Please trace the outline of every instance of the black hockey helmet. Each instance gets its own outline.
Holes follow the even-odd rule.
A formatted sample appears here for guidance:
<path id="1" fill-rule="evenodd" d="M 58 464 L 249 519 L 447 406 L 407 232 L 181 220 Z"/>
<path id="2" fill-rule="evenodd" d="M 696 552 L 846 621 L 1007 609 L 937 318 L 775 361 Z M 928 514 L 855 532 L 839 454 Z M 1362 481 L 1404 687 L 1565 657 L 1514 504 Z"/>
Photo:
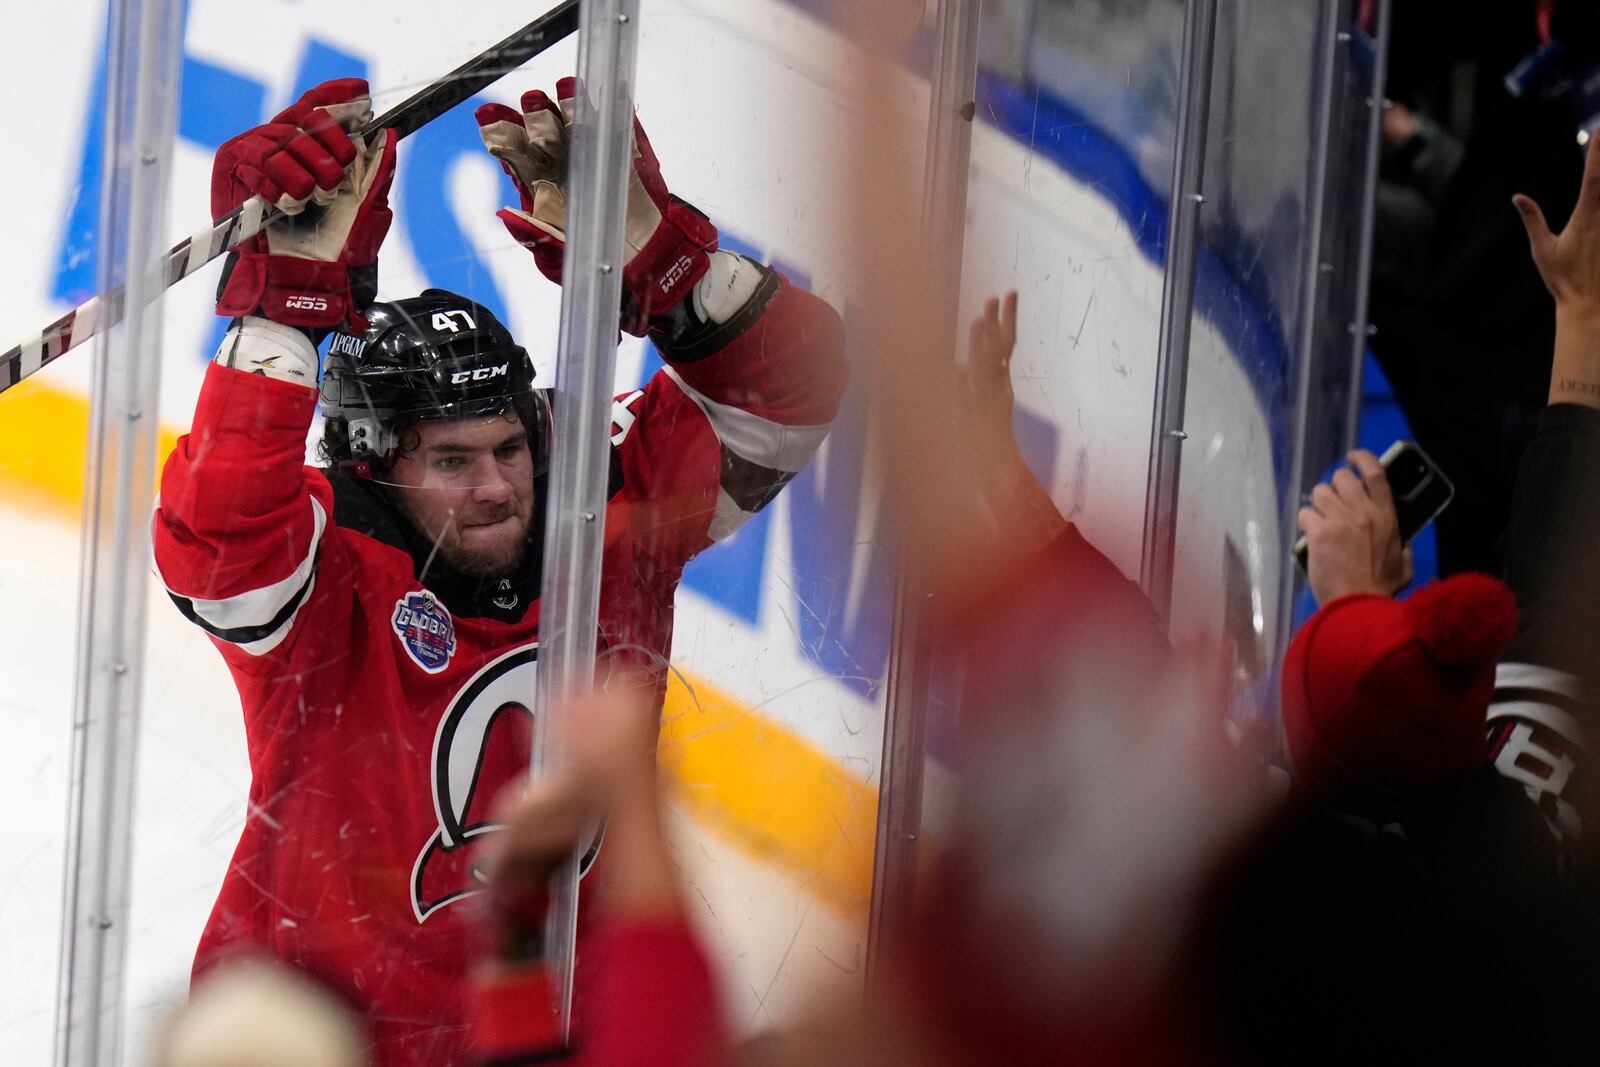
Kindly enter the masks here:
<path id="1" fill-rule="evenodd" d="M 336 331 L 329 340 L 320 389 L 324 420 L 323 457 L 331 462 L 387 460 L 400 444 L 398 430 L 409 422 L 495 414 L 514 408 L 528 431 L 537 473 L 547 466 L 550 415 L 547 397 L 534 386 L 535 370 L 527 353 L 489 310 L 468 298 L 441 289 L 428 289 L 417 297 L 373 305 L 365 311 L 366 329 L 359 332 Z"/>

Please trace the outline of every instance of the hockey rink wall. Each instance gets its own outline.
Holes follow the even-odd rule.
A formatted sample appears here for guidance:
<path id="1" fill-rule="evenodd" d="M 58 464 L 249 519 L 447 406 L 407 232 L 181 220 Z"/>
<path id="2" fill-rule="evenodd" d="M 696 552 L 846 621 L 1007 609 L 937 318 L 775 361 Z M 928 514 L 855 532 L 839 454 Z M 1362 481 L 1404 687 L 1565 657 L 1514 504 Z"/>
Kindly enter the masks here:
<path id="1" fill-rule="evenodd" d="M 697 918 L 718 947 L 731 1019 L 743 1030 L 782 1024 L 823 980 L 861 980 L 896 568 L 864 462 L 872 432 L 854 390 L 821 457 L 748 526 L 689 566 L 680 593 L 663 745 Z M 998 1 L 985 5 L 963 264 L 962 321 L 992 293 L 1021 292 L 1020 340 L 1013 364 L 1019 441 L 1060 508 L 1130 576 L 1139 576 L 1170 207 L 1184 7 L 1180 0 Z M 1205 166 L 1211 201 L 1197 259 L 1173 617 L 1174 632 L 1224 628 L 1246 652 L 1249 682 L 1266 694 L 1291 588 L 1288 521 L 1305 479 L 1339 452 L 1353 370 L 1342 362 L 1353 312 L 1358 247 L 1319 239 L 1325 219 L 1355 210 L 1364 134 L 1359 65 L 1338 53 L 1354 12 L 1333 0 L 1231 0 L 1221 3 Z M 725 245 L 766 260 L 853 318 L 835 239 L 851 189 L 833 153 L 854 57 L 826 0 L 645 0 L 635 97 L 670 186 L 720 225 Z M 0 1011 L 0 1062 L 44 1063 L 52 1041 L 90 362 L 78 352 L 0 398 L 0 578 L 15 626 L 4 647 L 0 789 L 18 836 L 0 894 L 6 1008 Z M 210 644 L 154 589 L 149 603 L 125 1016 L 129 1062 L 140 1062 L 163 1015 L 183 994 L 189 960 L 244 818 L 248 773 L 236 693 Z M 264 0 L 247 16 L 226 0 L 191 0 L 184 13 L 180 104 L 167 217 L 174 242 L 204 220 L 215 148 L 327 77 L 367 76 L 380 111 L 530 18 L 525 6 L 486 1 L 441 14 L 437 3 L 403 0 L 384 6 Z M 18 50 L 1 77 L 15 106 L 0 122 L 15 161 L 5 172 L 3 337 L 19 340 L 93 293 L 103 152 L 103 2 L 69 1 L 8 15 Z M 469 294 L 499 313 L 546 373 L 554 353 L 559 295 L 492 215 L 512 195 L 471 120 L 472 100 L 402 143 L 380 295 L 398 298 L 435 285 Z M 187 427 L 203 369 L 223 331 L 210 306 L 219 264 L 174 289 L 162 304 L 161 452 Z M 523 88 L 550 87 L 574 64 L 569 40 L 484 94 L 514 104 Z M 927 33 L 908 33 L 902 103 L 908 115 L 926 115 Z M 660 364 L 652 349 L 629 339 L 619 356 L 618 391 L 638 385 Z M 938 763 L 955 761 L 936 735 L 930 804 L 938 803 Z"/>

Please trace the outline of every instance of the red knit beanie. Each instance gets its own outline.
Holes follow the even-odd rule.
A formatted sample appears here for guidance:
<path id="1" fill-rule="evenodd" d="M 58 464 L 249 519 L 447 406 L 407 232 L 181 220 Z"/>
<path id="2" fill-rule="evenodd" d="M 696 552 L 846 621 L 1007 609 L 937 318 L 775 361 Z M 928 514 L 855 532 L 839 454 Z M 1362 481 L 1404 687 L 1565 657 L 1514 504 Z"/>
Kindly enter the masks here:
<path id="1" fill-rule="evenodd" d="M 1504 584 L 1483 574 L 1464 574 L 1427 585 L 1403 602 L 1372 594 L 1355 594 L 1327 603 L 1306 624 L 1290 643 L 1282 673 L 1283 718 L 1288 752 L 1297 783 L 1307 790 L 1409 792 L 1465 775 L 1480 767 L 1487 757 L 1486 712 L 1492 694 L 1496 661 L 1514 633 L 1518 616 L 1513 595 Z"/>

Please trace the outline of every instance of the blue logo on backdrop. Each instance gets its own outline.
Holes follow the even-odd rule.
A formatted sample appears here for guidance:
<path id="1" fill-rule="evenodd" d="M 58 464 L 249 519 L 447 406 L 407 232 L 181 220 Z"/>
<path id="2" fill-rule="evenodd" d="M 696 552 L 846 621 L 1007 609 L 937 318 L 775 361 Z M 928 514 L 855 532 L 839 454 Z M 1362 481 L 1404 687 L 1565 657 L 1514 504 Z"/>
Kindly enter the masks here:
<path id="1" fill-rule="evenodd" d="M 449 613 L 430 592 L 410 592 L 398 601 L 391 621 L 393 628 L 409 656 L 426 672 L 436 675 L 445 669 L 456 650 L 457 644 L 453 622 Z"/>
<path id="2" fill-rule="evenodd" d="M 408 139 L 396 177 L 395 208 L 412 246 L 428 253 L 420 259 L 429 285 L 467 293 L 505 320 L 505 302 L 488 269 L 459 224 L 447 183 L 458 158 L 483 154 L 471 111 L 488 100 L 474 96 Z M 231 137 L 265 121 L 311 87 L 334 77 L 368 77 L 367 60 L 310 36 L 304 42 L 289 95 L 282 99 L 270 99 L 269 86 L 248 76 L 186 53 L 182 58 L 178 135 L 180 140 L 212 153 Z M 98 246 L 98 197 L 103 166 L 105 57 L 102 49 L 88 96 L 76 194 L 68 209 L 51 296 L 64 303 L 79 304 L 95 293 Z M 221 341 L 227 321 L 217 317 L 199 358 L 210 359 Z M 209 205 L 174 206 L 186 218 Z M 182 14 L 187 28 L 189 3 Z"/>

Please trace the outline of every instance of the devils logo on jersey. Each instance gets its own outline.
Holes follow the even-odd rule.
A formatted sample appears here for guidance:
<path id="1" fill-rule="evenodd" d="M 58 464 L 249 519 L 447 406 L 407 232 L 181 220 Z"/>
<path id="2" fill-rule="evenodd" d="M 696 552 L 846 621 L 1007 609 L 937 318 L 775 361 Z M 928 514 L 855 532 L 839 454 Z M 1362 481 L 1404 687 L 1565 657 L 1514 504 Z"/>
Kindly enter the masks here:
<path id="1" fill-rule="evenodd" d="M 489 809 L 502 787 L 527 773 L 531 751 L 532 715 L 528 708 L 535 688 L 538 647 L 531 644 L 500 655 L 475 674 L 450 703 L 438 726 L 433 751 L 432 794 L 437 826 L 415 859 L 411 881 L 412 908 L 419 924 L 440 908 L 482 889 L 485 877 L 474 862 L 474 840 L 500 827 L 489 820 Z M 599 849 L 599 830 L 584 851 L 580 871 L 587 871 Z"/>
<path id="2" fill-rule="evenodd" d="M 501 655 L 476 673 L 449 704 L 437 728 L 432 757 L 432 796 L 438 825 L 416 858 L 412 878 L 412 906 L 420 923 L 437 909 L 482 887 L 482 874 L 473 867 L 471 841 L 496 828 L 486 815 L 498 789 L 526 771 L 531 749 L 531 714 L 528 709 L 534 691 L 537 646 L 525 646 Z"/>

